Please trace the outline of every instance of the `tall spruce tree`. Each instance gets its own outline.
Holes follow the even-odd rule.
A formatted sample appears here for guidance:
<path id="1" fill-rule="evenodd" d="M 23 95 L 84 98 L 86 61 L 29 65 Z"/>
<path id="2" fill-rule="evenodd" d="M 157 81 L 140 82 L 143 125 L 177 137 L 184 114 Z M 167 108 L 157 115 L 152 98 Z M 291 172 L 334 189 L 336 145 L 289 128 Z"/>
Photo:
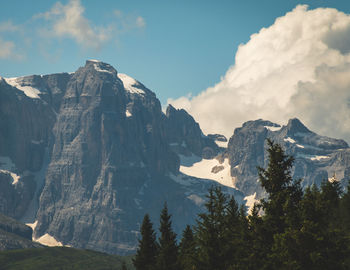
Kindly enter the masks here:
<path id="1" fill-rule="evenodd" d="M 293 181 L 291 174 L 291 169 L 294 161 L 293 157 L 286 155 L 281 146 L 268 139 L 267 141 L 268 147 L 268 165 L 266 169 L 258 168 L 259 179 L 262 186 L 266 191 L 269 197 L 260 201 L 262 209 L 264 212 L 262 234 L 264 244 L 263 257 L 265 260 L 261 269 L 274 269 L 280 265 L 280 256 L 272 251 L 274 240 L 278 234 L 283 234 L 288 227 L 293 226 L 299 226 L 300 222 L 298 214 L 298 209 L 303 193 L 300 184 L 301 180 Z"/>
<path id="2" fill-rule="evenodd" d="M 159 245 L 159 250 L 156 262 L 157 270 L 179 270 L 178 259 L 178 249 L 176 241 L 176 235 L 173 231 L 171 225 L 171 217 L 168 212 L 167 204 L 165 203 L 162 211 L 160 217 L 160 225 L 159 232 L 160 230 Z"/>
<path id="3" fill-rule="evenodd" d="M 179 266 L 180 264 L 182 270 L 193 270 L 197 269 L 196 266 L 196 245 L 193 232 L 190 226 L 188 224 L 183 232 L 183 233 L 181 241 L 179 245 Z"/>
<path id="4" fill-rule="evenodd" d="M 136 270 L 154 270 L 156 263 L 157 249 L 156 236 L 151 222 L 148 213 L 144 217 L 143 222 L 141 228 L 141 238 L 139 241 L 139 246 L 137 252 L 133 261 L 134 267 L 135 265 Z"/>
<path id="5" fill-rule="evenodd" d="M 195 228 L 195 235 L 198 248 L 198 269 L 205 270 L 218 270 L 225 269 L 226 261 L 226 252 L 227 242 L 225 238 L 226 223 L 225 210 L 226 212 L 227 197 L 222 192 L 220 187 L 213 187 L 209 189 L 208 199 L 205 205 L 207 212 L 199 214 L 199 218 L 197 221 L 197 225 Z"/>

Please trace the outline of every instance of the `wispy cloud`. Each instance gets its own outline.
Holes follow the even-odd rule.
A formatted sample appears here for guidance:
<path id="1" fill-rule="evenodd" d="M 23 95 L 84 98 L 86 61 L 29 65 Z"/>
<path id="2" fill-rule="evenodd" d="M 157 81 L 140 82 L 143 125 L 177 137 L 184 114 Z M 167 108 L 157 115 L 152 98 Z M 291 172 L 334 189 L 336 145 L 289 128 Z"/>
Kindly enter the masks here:
<path id="1" fill-rule="evenodd" d="M 14 55 L 14 50 L 15 46 L 13 42 L 9 41 L 2 40 L 0 37 L 0 59 L 4 59 L 9 58 Z"/>
<path id="2" fill-rule="evenodd" d="M 146 23 L 144 18 L 140 16 L 139 15 L 136 19 L 136 26 L 140 28 L 142 28 L 146 26 Z"/>
<path id="3" fill-rule="evenodd" d="M 133 14 L 124 14 L 121 10 L 115 9 L 113 12 L 116 18 L 117 18 L 118 26 L 119 31 L 122 32 L 128 31 L 136 28 L 141 29 L 146 27 L 146 23 L 145 19 L 141 16 L 136 16 Z"/>
<path id="4" fill-rule="evenodd" d="M 21 31 L 21 27 L 17 25 L 16 25 L 11 21 L 6 21 L 4 22 L 0 22 L 0 32 L 17 32 Z"/>
<path id="5" fill-rule="evenodd" d="M 57 37 L 67 37 L 72 39 L 82 46 L 96 49 L 100 49 L 103 44 L 111 38 L 112 29 L 110 26 L 104 27 L 95 25 L 84 16 L 84 8 L 81 4 L 80 0 L 71 0 L 65 5 L 59 2 L 58 2 L 53 6 L 51 10 L 41 14 L 36 15 L 36 18 L 43 18 L 49 22 L 49 26 L 46 30 L 46 35 Z"/>
<path id="6" fill-rule="evenodd" d="M 9 33 L 16 33 L 21 32 L 23 31 L 22 27 L 16 25 L 11 21 L 7 21 L 5 22 L 0 22 L 0 59 L 9 59 L 20 60 L 24 58 L 24 54 L 20 53 L 14 41 L 8 38 L 3 37 Z"/>
<path id="7" fill-rule="evenodd" d="M 239 126 L 245 121 L 259 118 L 263 118 L 284 124 L 288 118 L 298 117 L 314 130 L 326 135 L 345 138 L 350 142 L 350 41 L 349 37 L 350 29 L 350 16 L 334 9 L 326 8 L 320 8 L 310 11 L 306 5 L 299 5 L 294 10 L 279 18 L 270 27 L 261 29 L 259 33 L 253 34 L 248 42 L 239 46 L 235 59 L 235 65 L 231 66 L 219 83 L 192 98 L 183 97 L 176 100 L 169 99 L 168 102 L 178 107 L 183 107 L 194 115 L 206 132 L 220 132 L 231 137 L 234 128 Z"/>

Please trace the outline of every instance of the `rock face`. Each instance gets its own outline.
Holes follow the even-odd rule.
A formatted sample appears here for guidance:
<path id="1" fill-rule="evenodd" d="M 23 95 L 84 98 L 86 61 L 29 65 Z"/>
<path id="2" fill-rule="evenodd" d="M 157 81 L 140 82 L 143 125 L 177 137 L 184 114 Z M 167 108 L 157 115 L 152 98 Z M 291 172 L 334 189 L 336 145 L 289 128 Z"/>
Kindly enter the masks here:
<path id="1" fill-rule="evenodd" d="M 198 123 L 194 120 L 192 116 L 188 114 L 185 110 L 181 109 L 177 110 L 171 105 L 169 105 L 166 111 L 166 119 L 165 123 L 166 127 L 166 137 L 170 145 L 175 152 L 188 156 L 188 155 L 193 154 L 203 158 L 210 159 L 214 157 L 218 154 L 219 150 L 213 139 L 204 135 L 201 130 Z"/>
<path id="2" fill-rule="evenodd" d="M 37 221 L 34 233 L 35 238 L 48 234 L 64 244 L 75 247 L 93 249 L 111 253 L 127 254 L 135 252 L 140 224 L 145 213 L 149 213 L 156 225 L 160 211 L 165 201 L 174 217 L 174 229 L 180 234 L 186 224 L 193 223 L 197 213 L 202 209 L 208 188 L 217 182 L 188 176 L 179 172 L 180 160 L 178 153 L 185 153 L 189 156 L 212 157 L 217 154 L 219 149 L 212 139 L 204 136 L 198 125 L 191 116 L 184 112 L 169 108 L 166 116 L 162 111 L 160 103 L 155 94 L 139 82 L 124 74 L 120 74 L 110 65 L 99 61 L 91 60 L 72 74 L 67 73 L 6 79 L 1 80 L 0 91 L 1 96 L 0 119 L 2 125 L 9 128 L 0 130 L 1 143 L 0 154 L 4 161 L 0 166 L 0 183 L 7 192 L 0 193 L 0 211 L 4 213 L 15 213 L 15 217 L 29 223 Z M 224 191 L 236 195 L 241 202 L 244 195 L 234 189 L 225 187 Z M 178 149 L 174 148 L 174 142 L 182 146 Z M 24 149 L 23 155 L 18 154 L 20 149 Z M 22 108 L 20 112 L 16 111 L 16 107 Z M 16 146 L 18 140 L 20 147 Z"/>
<path id="3" fill-rule="evenodd" d="M 41 245 L 37 243 L 32 242 L 32 229 L 29 227 L 15 220 L 4 215 L 0 214 L 0 250 L 19 249 L 24 248 L 28 248 L 41 247 Z"/>
<path id="4" fill-rule="evenodd" d="M 263 196 L 263 191 L 257 181 L 257 166 L 263 167 L 267 167 L 266 139 L 269 138 L 282 145 L 288 155 L 292 155 L 295 159 L 293 170 L 293 178 L 302 178 L 304 186 L 315 184 L 319 184 L 324 180 L 330 179 L 335 175 L 336 179 L 346 185 L 349 179 L 350 163 L 350 151 L 349 147 L 345 141 L 318 135 L 308 129 L 297 119 L 291 119 L 286 126 L 281 127 L 269 121 L 260 120 L 245 122 L 241 128 L 237 128 L 229 141 L 227 152 L 231 167 L 231 175 L 236 178 L 236 184 L 237 188 L 247 195 L 257 192 L 259 197 Z"/>

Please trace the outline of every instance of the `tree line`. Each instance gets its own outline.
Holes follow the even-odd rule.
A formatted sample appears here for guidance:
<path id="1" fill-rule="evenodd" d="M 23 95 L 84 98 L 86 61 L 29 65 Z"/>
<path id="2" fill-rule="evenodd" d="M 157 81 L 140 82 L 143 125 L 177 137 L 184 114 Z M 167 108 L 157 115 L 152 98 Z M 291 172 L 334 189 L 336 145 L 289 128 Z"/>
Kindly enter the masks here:
<path id="1" fill-rule="evenodd" d="M 238 205 L 234 198 L 223 193 L 219 187 L 213 187 L 209 190 L 205 205 L 206 211 L 198 215 L 196 223 L 193 227 L 187 226 L 183 233 L 179 242 L 172 228 L 171 217 L 165 204 L 160 216 L 160 234 L 158 240 L 149 216 L 145 215 L 141 228 L 141 237 L 136 255 L 133 261 L 136 270 L 185 270 L 282 269 L 350 269 L 350 195 L 349 188 L 343 193 L 337 180 L 333 182 L 325 181 L 318 187 L 314 185 L 303 190 L 301 186 L 301 180 L 294 180 L 291 176 L 291 171 L 294 159 L 286 154 L 280 145 L 268 140 L 268 148 L 269 162 L 267 168 L 258 168 L 259 181 L 267 193 L 267 197 L 255 204 L 250 214 L 246 215 L 246 207 Z"/>

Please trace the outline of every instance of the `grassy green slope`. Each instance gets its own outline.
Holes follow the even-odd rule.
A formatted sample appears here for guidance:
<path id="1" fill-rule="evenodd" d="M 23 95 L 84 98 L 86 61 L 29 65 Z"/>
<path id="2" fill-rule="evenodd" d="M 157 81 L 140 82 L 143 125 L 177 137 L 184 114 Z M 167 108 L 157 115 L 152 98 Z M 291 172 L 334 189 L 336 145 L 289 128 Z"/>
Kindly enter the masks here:
<path id="1" fill-rule="evenodd" d="M 48 248 L 14 250 L 8 251 L 0 251 L 0 270 L 12 270 L 19 269 L 23 270 L 40 269 L 82 269 L 86 270 L 91 269 L 97 270 L 104 269 L 121 269 L 122 263 L 124 260 L 126 263 L 127 269 L 134 270 L 132 264 L 131 257 L 124 257 L 97 252 L 89 250 L 82 250 L 65 247 L 46 247 Z"/>

